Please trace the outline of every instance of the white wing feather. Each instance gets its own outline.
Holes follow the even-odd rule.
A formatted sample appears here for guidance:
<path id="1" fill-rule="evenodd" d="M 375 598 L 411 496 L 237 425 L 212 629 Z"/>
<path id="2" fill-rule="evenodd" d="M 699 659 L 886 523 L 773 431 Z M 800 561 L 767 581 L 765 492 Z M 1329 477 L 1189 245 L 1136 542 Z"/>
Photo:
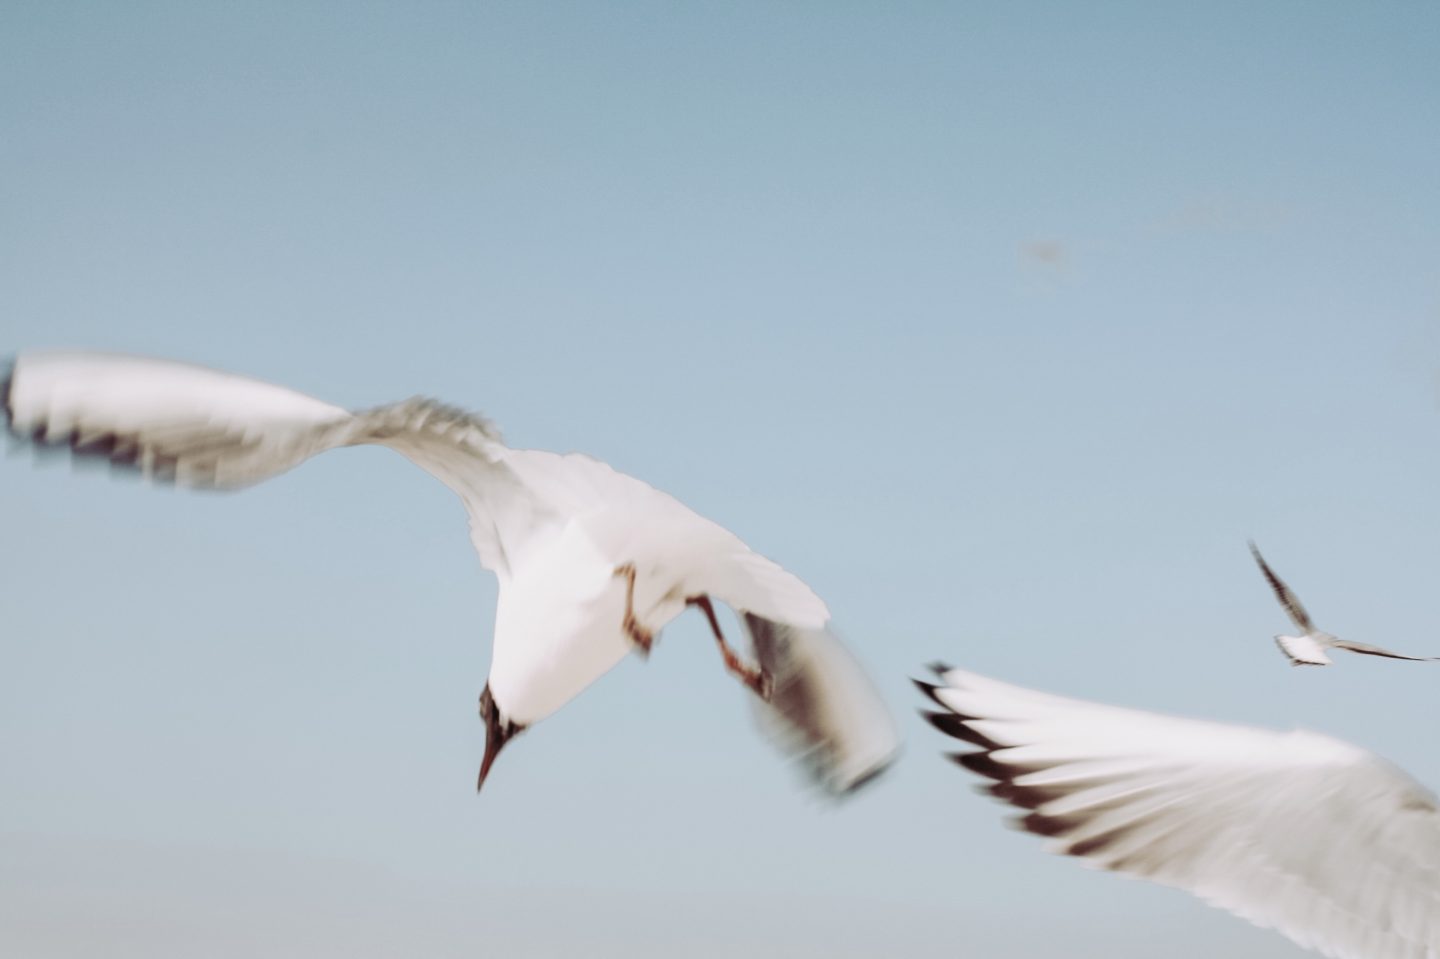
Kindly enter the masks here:
<path id="1" fill-rule="evenodd" d="M 421 398 L 357 413 L 269 383 L 201 367 L 159 359 L 99 353 L 34 352 L 17 357 L 0 392 L 11 432 L 40 444 L 68 444 L 78 456 L 102 456 L 117 465 L 136 466 L 145 476 L 192 487 L 233 489 L 251 485 L 288 470 L 313 455 L 335 447 L 368 443 L 393 447 L 459 494 L 469 514 L 473 541 L 484 566 L 503 575 L 508 571 L 507 548 L 526 541 L 529 526 L 549 517 L 504 463 L 507 450 L 486 420 Z"/>
<path id="2" fill-rule="evenodd" d="M 1341 959 L 1436 959 L 1440 954 L 1440 818 L 1434 796 L 1400 769 L 1356 747 L 1315 733 L 1274 731 L 1175 718 L 1047 695 L 953 669 L 941 672 L 942 685 L 919 684 L 946 711 L 928 714 L 936 727 L 981 749 L 956 756 L 962 765 L 994 780 L 990 793 L 1029 812 L 1017 821 L 1027 830 L 1050 838 L 1051 851 L 1081 857 L 1101 867 L 1187 890 L 1260 925 L 1275 928 L 1300 944 Z"/>
<path id="3" fill-rule="evenodd" d="M 576 516 L 603 554 L 615 558 L 616 564 L 643 557 L 642 566 L 665 571 L 666 577 L 681 580 L 693 594 L 706 593 L 739 610 L 747 610 L 777 621 L 804 627 L 819 627 L 830 618 L 826 604 L 801 579 L 750 548 L 738 536 L 647 483 L 582 454 L 560 454 L 535 450 L 508 450 L 505 461 L 540 502 L 558 505 L 563 512 Z"/>
<path id="4" fill-rule="evenodd" d="M 271 384 L 169 361 L 102 353 L 28 353 L 18 358 L 5 382 L 4 403 L 11 431 L 42 444 L 68 443 L 79 454 L 102 455 L 118 465 L 132 465 L 148 476 L 191 486 L 233 488 L 247 485 L 289 469 L 318 450 L 333 444 L 351 415 L 346 410 Z"/>

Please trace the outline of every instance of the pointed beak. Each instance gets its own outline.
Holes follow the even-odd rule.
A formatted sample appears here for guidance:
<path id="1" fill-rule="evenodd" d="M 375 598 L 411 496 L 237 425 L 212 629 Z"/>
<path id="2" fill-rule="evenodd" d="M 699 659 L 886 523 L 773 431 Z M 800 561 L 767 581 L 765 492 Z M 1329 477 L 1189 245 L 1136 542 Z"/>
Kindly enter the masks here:
<path id="1" fill-rule="evenodd" d="M 482 789 L 493 763 L 507 742 L 526 727 L 507 720 L 502 722 L 499 709 L 487 684 L 481 694 L 479 705 L 479 713 L 486 726 L 486 747 L 477 780 L 477 793 Z"/>
<path id="2" fill-rule="evenodd" d="M 487 725 L 487 737 L 485 750 L 477 781 L 477 793 L 481 791 L 494 761 L 514 733 L 505 730 L 497 724 Z"/>

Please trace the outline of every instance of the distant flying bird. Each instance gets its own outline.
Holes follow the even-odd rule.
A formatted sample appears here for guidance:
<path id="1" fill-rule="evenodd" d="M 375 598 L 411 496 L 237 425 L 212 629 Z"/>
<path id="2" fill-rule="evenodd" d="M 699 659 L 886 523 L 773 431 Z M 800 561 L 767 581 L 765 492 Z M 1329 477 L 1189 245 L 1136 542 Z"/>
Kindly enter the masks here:
<path id="1" fill-rule="evenodd" d="M 1297 943 L 1337 959 L 1430 959 L 1440 955 L 1440 814 L 1435 795 L 1394 765 L 1343 741 L 1304 731 L 1283 732 L 1160 715 L 1049 695 L 947 667 L 935 667 L 940 684 L 916 683 L 943 710 L 924 714 L 938 729 L 979 749 L 953 755 L 962 766 L 991 780 L 987 792 L 1024 811 L 1015 822 L 1026 831 L 1049 838 L 1049 851 L 1081 858 L 1102 868 L 1189 891 L 1260 926 L 1274 928 Z"/>
<path id="2" fill-rule="evenodd" d="M 1420 657 L 1401 654 L 1376 646 L 1344 640 L 1315 628 L 1311 619 L 1297 597 L 1267 564 L 1254 543 L 1249 542 L 1250 551 L 1276 596 L 1292 621 L 1301 632 L 1300 636 L 1276 635 L 1275 640 L 1280 649 L 1289 657 L 1292 665 L 1328 665 L 1332 662 L 1325 653 L 1326 649 L 1342 649 L 1362 654 L 1414 661 L 1432 661 L 1440 657 Z"/>
<path id="3" fill-rule="evenodd" d="M 9 430 L 42 446 L 68 444 L 78 456 L 96 456 L 182 486 L 231 489 L 258 483 L 328 449 L 363 444 L 389 446 L 437 478 L 460 497 L 468 513 L 472 542 L 483 565 L 499 578 L 491 668 L 478 703 L 487 738 L 476 786 L 479 790 L 505 743 L 561 707 L 633 651 L 646 655 L 663 627 L 690 606 L 705 614 L 727 669 L 760 697 L 762 722 L 826 790 L 845 794 L 885 769 L 896 754 L 897 733 L 887 710 L 861 667 L 827 628 L 828 608 L 800 579 L 748 548 L 738 537 L 662 492 L 587 456 L 508 448 L 489 421 L 427 399 L 413 399 L 356 413 L 268 383 L 172 361 L 98 353 L 37 352 L 18 356 L 0 388 Z M 733 606 L 751 639 L 757 662 L 749 665 L 728 645 L 715 615 L 712 597 Z"/>

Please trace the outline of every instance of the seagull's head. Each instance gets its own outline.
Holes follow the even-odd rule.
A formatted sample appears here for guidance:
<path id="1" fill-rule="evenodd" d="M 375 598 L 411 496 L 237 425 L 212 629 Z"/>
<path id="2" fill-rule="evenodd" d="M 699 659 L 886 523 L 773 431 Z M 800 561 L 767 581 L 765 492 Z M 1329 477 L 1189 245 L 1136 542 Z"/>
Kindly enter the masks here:
<path id="1" fill-rule="evenodd" d="M 486 746 L 477 781 L 477 793 L 482 788 L 493 762 L 507 742 L 527 727 L 516 723 L 506 718 L 495 701 L 488 682 L 479 698 L 479 715 L 486 725 Z"/>

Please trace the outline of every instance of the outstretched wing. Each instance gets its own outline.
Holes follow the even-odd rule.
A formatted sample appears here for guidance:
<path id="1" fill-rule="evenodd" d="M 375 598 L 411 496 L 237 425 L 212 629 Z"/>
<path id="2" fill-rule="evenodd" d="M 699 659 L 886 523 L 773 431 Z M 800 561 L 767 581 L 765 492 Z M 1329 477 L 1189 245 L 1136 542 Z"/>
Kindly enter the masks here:
<path id="1" fill-rule="evenodd" d="M 1275 928 L 1301 945 L 1341 959 L 1405 959 L 1440 955 L 1440 820 L 1434 796 L 1398 768 L 1362 750 L 1325 736 L 1296 731 L 1287 733 L 1171 717 L 1051 696 L 950 668 L 940 671 L 940 685 L 918 684 L 944 710 L 926 714 L 935 727 L 979 749 L 955 755 L 961 765 L 991 779 L 989 793 L 1025 811 L 1017 823 L 1032 833 L 1049 837 L 1052 851 L 1082 858 L 1102 867 L 1187 890 L 1260 925 Z"/>
<path id="2" fill-rule="evenodd" d="M 19 355 L 0 384 L 0 398 L 11 433 L 42 446 L 68 445 L 78 457 L 103 457 L 118 466 L 135 468 L 148 477 L 189 487 L 236 490 L 292 468 L 317 453 L 340 446 L 371 443 L 393 447 L 459 494 L 469 514 L 474 544 L 485 567 L 506 575 L 512 551 L 525 545 L 529 530 L 549 516 L 505 462 L 509 452 L 487 420 L 421 398 L 357 413 L 272 384 L 196 366 L 159 359 L 99 353 L 36 352 Z"/>
<path id="3" fill-rule="evenodd" d="M 1314 630 L 1313 624 L 1309 615 L 1295 594 L 1289 588 L 1273 571 L 1263 558 L 1255 544 L 1251 542 L 1248 547 L 1278 600 L 1285 609 L 1294 624 L 1307 634 Z"/>
<path id="4" fill-rule="evenodd" d="M 740 613 L 740 618 L 749 634 L 758 663 L 773 681 L 770 702 L 755 701 L 760 726 L 783 750 L 796 756 L 811 778 L 831 793 L 846 794 L 874 779 L 892 763 L 898 755 L 899 741 L 895 723 L 866 672 L 837 638 L 826 629 L 803 629 L 768 620 L 752 613 Z"/>
<path id="5" fill-rule="evenodd" d="M 1436 657 L 1412 656 L 1398 653 L 1381 647 L 1368 644 L 1335 638 L 1332 645 L 1336 648 L 1345 649 L 1360 654 L 1414 661 L 1434 661 L 1440 658 Z"/>
<path id="6" fill-rule="evenodd" d="M 132 467 L 148 477 L 190 487 L 239 488 L 287 470 L 314 453 L 340 443 L 352 418 L 348 411 L 285 388 L 221 372 L 162 360 L 103 353 L 26 353 L 16 359 L 4 379 L 2 400 L 10 432 L 41 445 L 68 445 L 78 457 L 103 457 L 118 467 Z"/>

